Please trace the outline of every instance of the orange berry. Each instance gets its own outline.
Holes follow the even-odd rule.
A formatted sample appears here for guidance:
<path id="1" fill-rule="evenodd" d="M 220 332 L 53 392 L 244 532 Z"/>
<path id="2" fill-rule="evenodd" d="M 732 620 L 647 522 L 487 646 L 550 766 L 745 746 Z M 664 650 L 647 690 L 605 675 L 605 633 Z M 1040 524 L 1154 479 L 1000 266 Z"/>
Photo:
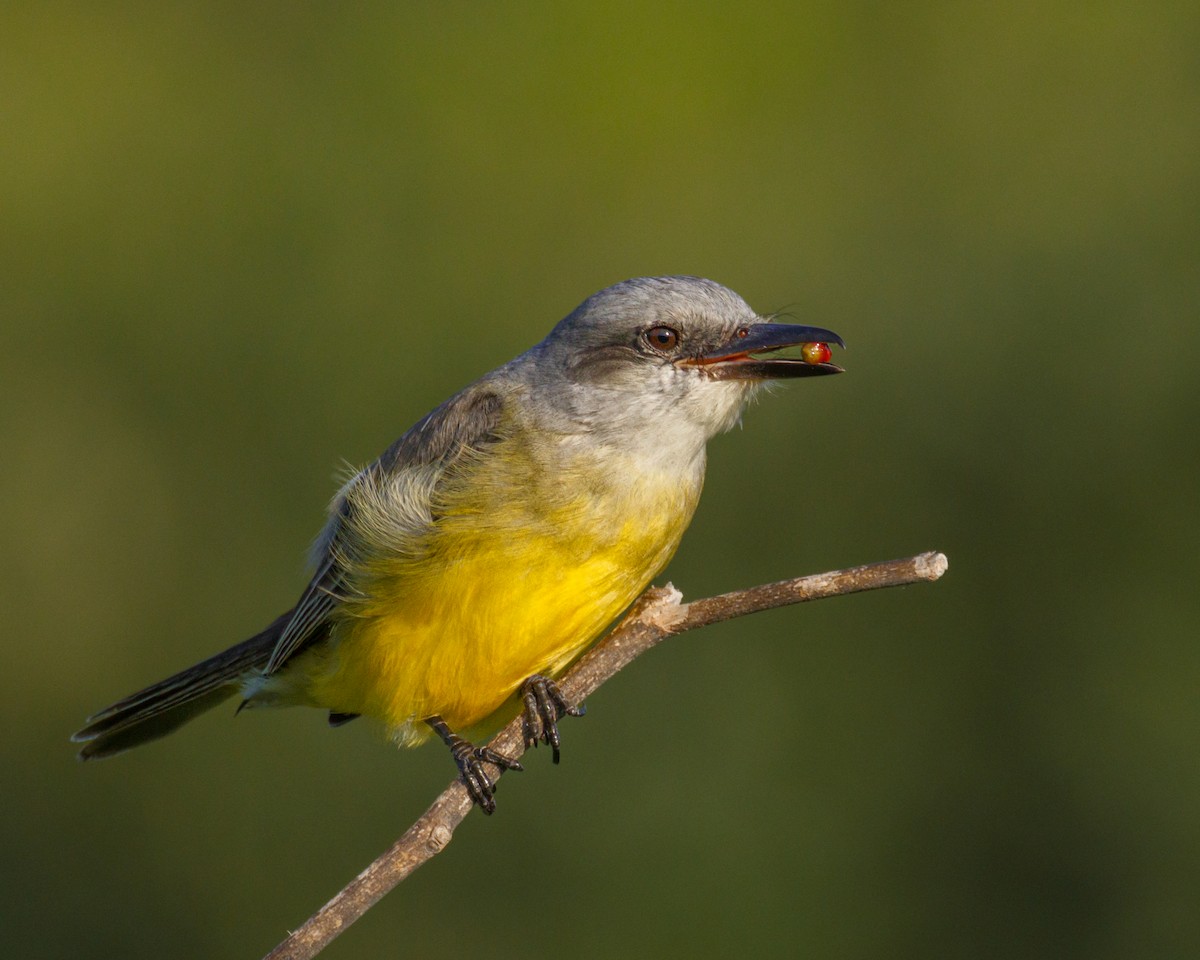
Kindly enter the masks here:
<path id="1" fill-rule="evenodd" d="M 830 349 L 826 343 L 821 342 L 805 343 L 800 350 L 803 358 L 806 363 L 813 365 L 830 362 L 832 355 Z"/>

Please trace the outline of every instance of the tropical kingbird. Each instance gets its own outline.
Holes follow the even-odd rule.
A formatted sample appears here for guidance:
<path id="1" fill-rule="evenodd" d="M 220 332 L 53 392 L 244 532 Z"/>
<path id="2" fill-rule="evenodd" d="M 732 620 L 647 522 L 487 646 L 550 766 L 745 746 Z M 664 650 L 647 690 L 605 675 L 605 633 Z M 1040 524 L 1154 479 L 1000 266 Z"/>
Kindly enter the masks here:
<path id="1" fill-rule="evenodd" d="M 238 692 L 244 706 L 308 705 L 328 710 L 331 726 L 363 715 L 381 722 L 399 745 L 417 744 L 435 732 L 448 744 L 474 801 L 491 813 L 494 786 L 482 763 L 520 769 L 514 760 L 470 743 L 455 732 L 487 725 L 524 705 L 526 744 L 548 743 L 558 759 L 558 719 L 582 711 L 564 699 L 553 680 L 637 597 L 672 556 L 701 496 L 708 438 L 733 426 L 756 388 L 767 380 L 839 373 L 823 347 L 817 359 L 780 355 L 781 348 L 842 340 L 828 329 L 779 323 L 756 314 L 739 295 L 713 281 L 686 276 L 626 280 L 589 297 L 536 346 L 475 382 L 427 415 L 338 491 L 313 551 L 315 574 L 295 605 L 254 637 L 96 713 L 72 739 L 85 742 L 80 758 L 106 757 L 163 735 Z"/>

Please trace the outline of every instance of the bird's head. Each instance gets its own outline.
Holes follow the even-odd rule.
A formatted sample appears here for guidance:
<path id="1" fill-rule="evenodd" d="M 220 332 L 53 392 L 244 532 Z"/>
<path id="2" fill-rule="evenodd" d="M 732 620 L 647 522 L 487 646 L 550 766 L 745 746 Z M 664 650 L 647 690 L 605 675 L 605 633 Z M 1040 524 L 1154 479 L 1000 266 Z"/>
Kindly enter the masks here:
<path id="1" fill-rule="evenodd" d="M 543 342 L 527 355 L 537 394 L 554 407 L 555 415 L 608 434 L 700 442 L 734 425 L 757 387 L 768 381 L 842 373 L 842 368 L 820 357 L 784 355 L 779 351 L 812 343 L 843 343 L 835 332 L 815 327 L 778 323 L 759 315 L 736 293 L 710 280 L 690 277 L 662 277 L 627 280 L 592 295 L 556 326 Z"/>

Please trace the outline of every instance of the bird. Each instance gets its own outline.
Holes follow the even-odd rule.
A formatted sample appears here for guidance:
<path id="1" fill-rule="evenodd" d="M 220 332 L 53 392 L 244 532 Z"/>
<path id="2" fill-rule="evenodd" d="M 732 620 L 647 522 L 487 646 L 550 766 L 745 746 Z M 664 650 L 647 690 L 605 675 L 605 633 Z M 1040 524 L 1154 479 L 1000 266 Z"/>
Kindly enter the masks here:
<path id="1" fill-rule="evenodd" d="M 437 735 L 449 749 L 470 797 L 486 814 L 495 810 L 495 781 L 486 768 L 522 769 L 514 758 L 475 744 L 463 734 L 501 724 L 522 710 L 525 746 L 548 745 L 559 762 L 559 719 L 584 713 L 564 697 L 555 680 L 636 599 L 673 556 L 701 496 L 708 439 L 738 424 L 749 399 L 767 382 L 840 373 L 824 344 L 845 345 L 833 331 L 757 314 L 740 295 L 714 281 L 685 275 L 626 279 L 588 297 L 535 346 L 471 384 L 434 409 L 340 487 L 312 549 L 313 575 L 294 606 L 253 637 L 92 714 L 72 739 L 83 744 L 79 759 L 105 758 L 165 735 L 224 700 L 241 695 L 239 708 L 302 705 L 326 710 L 332 727 L 362 716 L 374 719 L 399 746 L 414 746 Z M 802 346 L 800 358 L 784 350 Z M 814 357 L 805 345 L 823 346 Z"/>

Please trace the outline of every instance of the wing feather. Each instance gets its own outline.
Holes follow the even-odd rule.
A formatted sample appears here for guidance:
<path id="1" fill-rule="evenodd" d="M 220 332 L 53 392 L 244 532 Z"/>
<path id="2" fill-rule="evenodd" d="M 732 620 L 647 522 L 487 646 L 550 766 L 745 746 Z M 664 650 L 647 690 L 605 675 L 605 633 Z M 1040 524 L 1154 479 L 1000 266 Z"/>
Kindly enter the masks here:
<path id="1" fill-rule="evenodd" d="M 283 630 L 263 671 L 268 676 L 277 672 L 300 651 L 326 635 L 326 628 L 348 586 L 347 570 L 354 561 L 354 537 L 347 536 L 347 530 L 360 523 L 384 523 L 413 533 L 432 522 L 428 507 L 431 493 L 454 463 L 470 451 L 478 451 L 497 439 L 503 412 L 503 397 L 483 380 L 466 389 L 431 412 L 396 441 L 376 461 L 361 471 L 341 490 L 331 506 L 330 519 L 318 542 L 317 572 L 307 586 Z M 385 516 L 373 509 L 371 518 L 355 516 L 355 493 L 365 491 L 373 507 L 385 502 L 396 507 L 394 513 Z M 390 486 L 406 488 L 416 495 L 407 498 L 379 496 L 379 489 Z"/>

